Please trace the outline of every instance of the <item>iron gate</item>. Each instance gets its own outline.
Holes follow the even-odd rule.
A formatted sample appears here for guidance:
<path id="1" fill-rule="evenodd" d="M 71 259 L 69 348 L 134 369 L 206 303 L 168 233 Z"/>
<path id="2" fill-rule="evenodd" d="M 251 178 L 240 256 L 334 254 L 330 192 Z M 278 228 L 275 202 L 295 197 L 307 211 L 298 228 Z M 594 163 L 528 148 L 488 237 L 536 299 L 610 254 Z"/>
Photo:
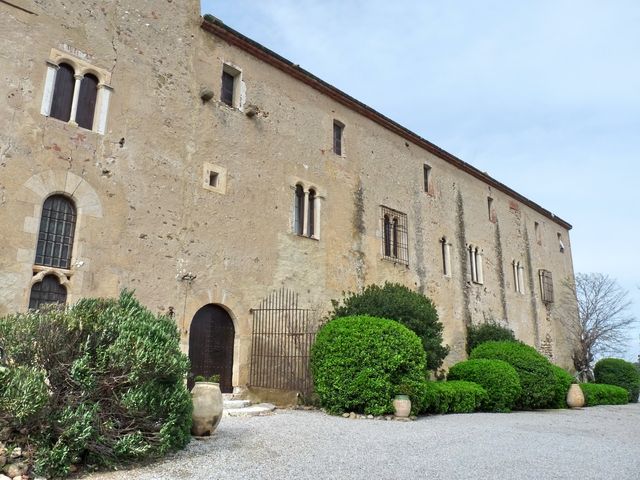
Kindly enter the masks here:
<path id="1" fill-rule="evenodd" d="M 309 362 L 310 352 L 318 327 L 314 310 L 298 308 L 298 294 L 283 287 L 280 291 L 275 291 L 262 301 L 259 307 L 251 310 L 253 319 L 250 386 L 298 391 L 306 395 L 310 394 L 313 388 Z"/>

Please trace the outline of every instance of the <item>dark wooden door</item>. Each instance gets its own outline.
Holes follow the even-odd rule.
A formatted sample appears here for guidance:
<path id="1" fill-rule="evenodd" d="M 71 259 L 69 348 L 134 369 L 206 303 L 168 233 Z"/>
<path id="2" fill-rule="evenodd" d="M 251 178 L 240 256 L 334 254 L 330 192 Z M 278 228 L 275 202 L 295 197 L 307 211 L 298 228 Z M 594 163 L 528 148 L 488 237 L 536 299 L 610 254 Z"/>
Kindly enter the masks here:
<path id="1" fill-rule="evenodd" d="M 191 361 L 191 373 L 189 381 L 189 389 L 193 386 L 193 378 L 197 375 L 209 376 L 216 374 L 220 374 L 220 388 L 223 393 L 229 393 L 233 392 L 232 377 L 234 341 L 235 330 L 230 316 L 225 309 L 217 305 L 210 304 L 203 307 L 196 312 L 191 324 L 189 342 L 189 357 Z"/>

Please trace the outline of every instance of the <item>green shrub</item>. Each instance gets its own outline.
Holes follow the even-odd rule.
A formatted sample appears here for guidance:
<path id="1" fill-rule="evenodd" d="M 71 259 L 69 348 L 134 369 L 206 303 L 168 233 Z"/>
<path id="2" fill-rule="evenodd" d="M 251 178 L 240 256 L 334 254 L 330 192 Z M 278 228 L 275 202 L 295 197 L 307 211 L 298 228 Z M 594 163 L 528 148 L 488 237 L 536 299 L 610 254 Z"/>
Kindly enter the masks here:
<path id="1" fill-rule="evenodd" d="M 335 414 L 348 411 L 377 415 L 393 412 L 392 401 L 396 393 L 407 393 L 412 401 L 412 409 L 415 413 L 421 408 L 422 394 L 421 388 L 425 377 L 425 354 L 420 339 L 410 330 L 395 321 L 365 316 L 336 318 L 323 326 L 318 333 L 312 349 L 311 364 L 316 392 L 323 407 L 329 412 Z"/>
<path id="2" fill-rule="evenodd" d="M 517 341 L 512 330 L 505 327 L 494 321 L 487 322 L 477 325 L 469 325 L 467 328 L 467 339 L 466 350 L 468 355 L 477 345 L 489 341 Z"/>
<path id="3" fill-rule="evenodd" d="M 627 390 L 621 387 L 606 384 L 590 383 L 582 383 L 580 386 L 585 397 L 585 406 L 608 405 L 620 405 L 627 404 L 629 395 Z"/>
<path id="4" fill-rule="evenodd" d="M 556 379 L 550 362 L 533 348 L 520 342 L 506 341 L 489 341 L 479 345 L 471 352 L 470 359 L 477 359 L 482 358 L 489 359 L 502 360 L 513 366 L 518 374 L 522 391 L 515 404 L 516 409 L 528 410 L 547 407 L 553 403 L 556 386 Z"/>
<path id="5" fill-rule="evenodd" d="M 549 405 L 550 408 L 556 408 L 560 409 L 568 407 L 566 400 L 569 389 L 571 385 L 574 381 L 574 377 L 562 368 L 552 364 L 552 369 L 556 378 L 556 382 L 553 401 Z"/>
<path id="6" fill-rule="evenodd" d="M 613 358 L 606 358 L 598 361 L 595 366 L 594 370 L 595 382 L 599 383 L 619 386 L 627 390 L 629 397 L 629 402 L 637 403 L 640 392 L 640 374 L 634 364 L 621 359 Z"/>
<path id="7" fill-rule="evenodd" d="M 518 374 L 510 364 L 501 360 L 475 359 L 458 363 L 450 368 L 448 375 L 448 380 L 461 380 L 473 382 L 480 385 L 486 390 L 487 398 L 483 401 L 481 409 L 485 411 L 498 412 L 507 412 L 511 410 L 522 391 Z"/>
<path id="8" fill-rule="evenodd" d="M 386 283 L 382 286 L 369 285 L 360 293 L 351 293 L 342 299 L 342 304 L 336 300 L 332 300 L 334 310 L 329 317 L 340 317 L 364 315 L 395 320 L 416 333 L 421 340 L 427 356 L 427 369 L 435 371 L 440 367 L 449 350 L 448 346 L 443 346 L 443 326 L 438 317 L 437 311 L 431 300 L 419 293 L 399 284 Z"/>
<path id="9" fill-rule="evenodd" d="M 483 387 L 473 382 L 461 381 L 440 381 L 436 382 L 426 382 L 424 390 L 424 395 L 422 412 L 427 413 L 443 414 L 450 413 L 471 413 L 480 409 L 482 403 L 487 400 L 487 393 Z"/>
<path id="10" fill-rule="evenodd" d="M 72 464 L 104 466 L 163 455 L 171 450 L 183 447 L 190 439 L 192 399 L 184 384 L 189 365 L 188 358 L 180 351 L 178 331 L 173 320 L 154 315 L 138 303 L 130 292 L 123 292 L 118 300 L 85 299 L 68 309 L 48 309 L 0 318 L 0 335 L 3 345 L 5 366 L 0 373 L 4 387 L 0 393 L 0 423 L 9 426 L 13 433 L 8 443 L 27 442 L 22 446 L 28 449 L 35 446 L 33 473 L 53 478 L 68 475 Z"/>

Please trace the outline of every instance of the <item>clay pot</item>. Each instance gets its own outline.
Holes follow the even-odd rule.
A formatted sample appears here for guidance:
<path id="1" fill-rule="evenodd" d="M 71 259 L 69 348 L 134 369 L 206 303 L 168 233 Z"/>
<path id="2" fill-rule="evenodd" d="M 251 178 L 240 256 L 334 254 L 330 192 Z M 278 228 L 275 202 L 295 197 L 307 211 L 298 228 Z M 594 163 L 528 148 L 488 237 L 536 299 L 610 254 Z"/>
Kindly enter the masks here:
<path id="1" fill-rule="evenodd" d="M 567 404 L 570 408 L 579 408 L 584 406 L 585 402 L 584 395 L 579 385 L 580 384 L 571 384 L 566 398 Z"/>
<path id="2" fill-rule="evenodd" d="M 393 405 L 396 417 L 406 418 L 409 417 L 411 410 L 411 401 L 407 395 L 397 395 L 393 401 Z"/>
<path id="3" fill-rule="evenodd" d="M 218 383 L 206 382 L 197 382 L 191 391 L 193 407 L 192 421 L 193 420 L 191 432 L 193 436 L 210 436 L 214 432 L 222 417 L 223 405 L 222 394 Z"/>

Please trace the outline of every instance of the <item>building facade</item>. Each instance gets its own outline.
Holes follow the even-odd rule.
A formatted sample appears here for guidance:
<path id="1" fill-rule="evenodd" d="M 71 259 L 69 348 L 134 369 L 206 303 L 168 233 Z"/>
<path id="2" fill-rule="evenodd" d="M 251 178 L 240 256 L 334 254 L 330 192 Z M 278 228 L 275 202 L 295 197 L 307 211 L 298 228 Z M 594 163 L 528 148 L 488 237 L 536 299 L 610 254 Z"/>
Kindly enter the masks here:
<path id="1" fill-rule="evenodd" d="M 563 280 L 573 277 L 569 224 L 523 196 L 214 19 L 202 20 L 198 1 L 145 0 L 130 8 L 117 2 L 45 0 L 0 0 L 1 73 L 0 110 L 0 315 L 56 301 L 71 303 L 85 296 L 115 297 L 122 288 L 133 289 L 147 308 L 173 316 L 181 332 L 183 348 L 203 372 L 222 373 L 223 388 L 270 385 L 259 377 L 271 367 L 256 362 L 289 341 L 289 351 L 304 356 L 308 347 L 297 342 L 330 309 L 330 300 L 373 283 L 399 282 L 430 297 L 437 307 L 451 351 L 447 365 L 464 358 L 466 325 L 492 320 L 503 322 L 559 365 L 570 367 L 571 348 L 561 321 L 576 310 L 576 303 L 561 301 Z M 303 375 L 293 367 L 280 365 L 280 377 Z"/>

